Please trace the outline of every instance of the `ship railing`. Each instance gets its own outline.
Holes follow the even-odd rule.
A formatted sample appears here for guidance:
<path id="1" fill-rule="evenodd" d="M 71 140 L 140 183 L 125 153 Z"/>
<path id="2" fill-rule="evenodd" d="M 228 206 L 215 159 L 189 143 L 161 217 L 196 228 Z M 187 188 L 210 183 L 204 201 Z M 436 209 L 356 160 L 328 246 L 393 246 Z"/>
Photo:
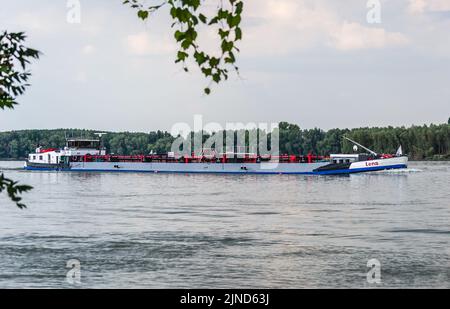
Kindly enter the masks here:
<path id="1" fill-rule="evenodd" d="M 145 163 L 154 162 L 177 163 L 201 163 L 205 162 L 216 163 L 258 163 L 266 161 L 285 163 L 311 163 L 330 160 L 330 158 L 325 156 L 319 156 L 310 154 L 306 155 L 293 155 L 285 154 L 274 156 L 276 155 L 258 155 L 249 153 L 242 156 L 230 156 L 225 153 L 220 154 L 216 154 L 213 156 L 207 156 L 203 155 L 197 156 L 193 154 L 190 156 L 170 156 L 166 154 L 138 155 L 95 155 L 74 156 L 70 157 L 70 161 L 75 162 L 134 162 L 132 163 L 140 162 Z"/>

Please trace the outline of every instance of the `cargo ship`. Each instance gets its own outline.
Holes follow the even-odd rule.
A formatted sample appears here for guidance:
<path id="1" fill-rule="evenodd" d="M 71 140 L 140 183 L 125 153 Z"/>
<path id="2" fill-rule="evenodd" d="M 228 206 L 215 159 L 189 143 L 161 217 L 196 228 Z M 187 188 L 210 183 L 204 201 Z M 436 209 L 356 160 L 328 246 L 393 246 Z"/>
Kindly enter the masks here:
<path id="1" fill-rule="evenodd" d="M 30 154 L 24 166 L 25 170 L 87 172 L 136 172 L 159 173 L 206 173 L 229 174 L 294 174 L 317 175 L 336 175 L 395 169 L 407 168 L 408 157 L 402 154 L 401 145 L 396 154 L 379 154 L 348 138 L 354 145 L 355 152 L 360 148 L 364 149 L 366 153 L 340 154 L 332 154 L 327 157 L 312 155 L 259 155 L 255 153 L 238 151 L 234 150 L 220 153 L 213 150 L 203 151 L 201 155 L 180 156 L 173 153 L 125 156 L 123 155 L 107 154 L 106 149 L 102 147 L 100 139 L 73 139 L 67 139 L 65 148 L 57 149 L 53 148 L 45 149 L 39 146 L 35 152 Z"/>

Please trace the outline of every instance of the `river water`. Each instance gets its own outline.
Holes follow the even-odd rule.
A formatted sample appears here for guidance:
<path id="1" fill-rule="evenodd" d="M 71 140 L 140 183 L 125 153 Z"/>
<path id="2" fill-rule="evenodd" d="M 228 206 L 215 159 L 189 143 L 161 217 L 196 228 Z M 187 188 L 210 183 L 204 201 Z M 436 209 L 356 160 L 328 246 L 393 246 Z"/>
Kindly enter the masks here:
<path id="1" fill-rule="evenodd" d="M 450 288 L 450 162 L 411 162 L 409 170 L 378 172 L 347 176 L 223 175 L 142 174 L 29 172 L 21 170 L 22 162 L 0 162 L 0 168 L 9 177 L 34 186 L 34 191 L 25 195 L 26 210 L 17 209 L 2 193 L 0 197 L 0 288 L 38 287 L 87 288 L 306 288 L 439 287 Z M 66 262 L 75 258 L 80 264 L 80 283 L 67 281 Z M 371 258 L 378 260 L 381 267 L 375 267 L 367 280 L 368 262 Z"/>

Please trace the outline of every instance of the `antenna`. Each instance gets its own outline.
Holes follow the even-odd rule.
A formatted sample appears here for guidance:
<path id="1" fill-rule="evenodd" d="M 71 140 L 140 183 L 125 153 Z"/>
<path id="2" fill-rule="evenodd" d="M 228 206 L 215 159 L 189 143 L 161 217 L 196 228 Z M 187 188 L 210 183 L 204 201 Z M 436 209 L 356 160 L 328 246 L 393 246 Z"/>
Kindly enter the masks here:
<path id="1" fill-rule="evenodd" d="M 100 140 L 102 136 L 107 134 L 108 133 L 101 132 L 97 132 L 93 134 L 99 136 Z"/>
<path id="2" fill-rule="evenodd" d="M 372 154 L 376 156 L 378 155 L 377 153 L 364 146 L 349 138 L 345 136 L 344 137 L 345 139 L 364 149 L 368 151 Z"/>

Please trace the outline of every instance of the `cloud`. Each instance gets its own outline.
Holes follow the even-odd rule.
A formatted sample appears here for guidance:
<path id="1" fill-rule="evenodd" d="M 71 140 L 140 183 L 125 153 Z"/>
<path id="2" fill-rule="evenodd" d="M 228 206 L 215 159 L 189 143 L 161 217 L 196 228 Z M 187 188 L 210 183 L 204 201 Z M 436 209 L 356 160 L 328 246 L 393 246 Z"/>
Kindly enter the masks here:
<path id="1" fill-rule="evenodd" d="M 424 0 L 409 0 L 409 7 L 408 5 L 409 12 L 415 14 L 424 12 L 427 6 L 427 2 Z"/>
<path id="2" fill-rule="evenodd" d="M 410 13 L 415 14 L 420 14 L 428 12 L 441 12 L 450 11 L 450 0 L 409 0 L 409 4 L 408 9 Z"/>
<path id="3" fill-rule="evenodd" d="M 89 55 L 93 54 L 96 50 L 96 48 L 92 45 L 85 45 L 82 49 L 82 54 L 85 55 Z"/>
<path id="4" fill-rule="evenodd" d="M 364 25 L 355 21 L 349 22 L 343 16 L 339 15 L 340 11 L 332 7 L 330 2 L 299 0 L 271 0 L 250 4 L 247 10 L 248 17 L 255 21 L 245 29 L 245 35 L 244 48 L 253 54 L 284 54 L 293 53 L 314 48 L 331 48 L 343 51 L 379 48 L 403 45 L 409 41 L 404 34 L 397 32 L 390 32 L 382 28 L 369 25 Z"/>
<path id="5" fill-rule="evenodd" d="M 132 54 L 140 56 L 149 55 L 154 55 L 173 54 L 176 49 L 173 41 L 174 40 L 164 36 L 158 37 L 155 34 L 146 32 L 141 32 L 136 34 L 128 35 L 126 39 L 126 44 L 128 51 Z"/>
<path id="6" fill-rule="evenodd" d="M 80 83 L 86 83 L 88 81 L 88 77 L 86 72 L 80 71 L 79 72 L 78 71 L 74 77 L 74 81 Z"/>
<path id="7" fill-rule="evenodd" d="M 34 33 L 38 33 L 41 35 L 52 35 L 58 32 L 60 27 L 55 27 L 55 20 L 58 20 L 59 12 L 55 8 L 49 7 L 40 7 L 27 10 L 23 10 L 19 13 L 14 16 L 8 15 L 0 16 L 0 20 L 6 24 L 1 27 L 16 28 L 29 32 Z"/>
<path id="8" fill-rule="evenodd" d="M 362 26 L 361 24 L 355 23 L 344 22 L 337 31 L 331 33 L 332 45 L 337 49 L 343 51 L 363 49 L 380 48 L 388 46 L 400 46 L 408 43 L 408 39 L 401 33 L 390 33 L 381 28 L 370 28 Z"/>

